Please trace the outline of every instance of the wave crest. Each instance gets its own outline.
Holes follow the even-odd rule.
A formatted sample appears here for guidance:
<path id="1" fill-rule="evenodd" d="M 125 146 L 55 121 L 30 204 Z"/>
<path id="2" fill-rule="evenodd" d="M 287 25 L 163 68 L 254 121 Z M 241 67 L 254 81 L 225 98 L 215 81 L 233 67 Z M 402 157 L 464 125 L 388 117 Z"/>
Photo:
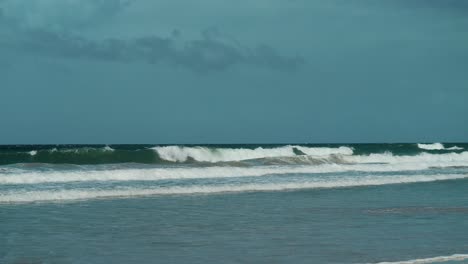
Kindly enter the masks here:
<path id="1" fill-rule="evenodd" d="M 461 150 L 464 149 L 456 146 L 455 146 L 448 148 L 446 148 L 442 143 L 424 144 L 421 143 L 417 144 L 418 148 L 425 150 Z"/>
<path id="2" fill-rule="evenodd" d="M 208 162 L 212 163 L 248 160 L 267 158 L 288 157 L 301 155 L 320 156 L 329 156 L 334 154 L 347 155 L 353 155 L 353 149 L 348 147 L 329 148 L 325 147 L 313 147 L 291 146 L 286 146 L 274 148 L 267 148 L 259 147 L 254 149 L 242 148 L 213 148 L 197 146 L 198 147 L 170 146 L 165 146 L 163 147 L 157 147 L 153 148 L 161 159 L 173 162 L 184 162 L 192 160 L 200 162 Z"/>

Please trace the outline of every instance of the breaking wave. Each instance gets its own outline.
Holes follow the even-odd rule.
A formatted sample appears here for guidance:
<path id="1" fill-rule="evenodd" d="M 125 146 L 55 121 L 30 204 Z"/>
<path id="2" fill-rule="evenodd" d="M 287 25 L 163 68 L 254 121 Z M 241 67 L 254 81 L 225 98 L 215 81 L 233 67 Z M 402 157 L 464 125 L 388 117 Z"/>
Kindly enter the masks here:
<path id="1" fill-rule="evenodd" d="M 254 149 L 240 148 L 212 148 L 199 146 L 195 147 L 173 146 L 165 146 L 163 147 L 157 147 L 153 148 L 161 159 L 173 162 L 185 162 L 191 160 L 202 162 L 209 162 L 213 163 L 218 162 L 241 161 L 243 160 L 280 157 L 286 157 L 299 155 L 322 156 L 329 156 L 333 154 L 348 155 L 353 155 L 353 150 L 348 147 L 328 148 L 322 147 L 285 146 L 274 148 L 267 148 L 259 147 Z"/>
<path id="2" fill-rule="evenodd" d="M 420 144 L 422 143 L 418 144 L 417 143 L 418 148 L 425 150 L 462 150 L 463 148 L 455 146 L 448 148 L 446 148 L 442 143 L 424 144 Z"/>

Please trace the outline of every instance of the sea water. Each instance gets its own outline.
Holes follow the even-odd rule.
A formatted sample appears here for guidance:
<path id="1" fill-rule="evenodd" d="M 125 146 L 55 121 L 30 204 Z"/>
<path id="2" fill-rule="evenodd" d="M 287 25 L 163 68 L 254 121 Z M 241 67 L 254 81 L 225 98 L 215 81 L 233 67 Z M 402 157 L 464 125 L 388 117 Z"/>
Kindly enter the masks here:
<path id="1" fill-rule="evenodd" d="M 0 263 L 381 263 L 468 263 L 468 144 L 435 144 L 346 144 L 224 145 L 118 145 L 0 146 Z"/>

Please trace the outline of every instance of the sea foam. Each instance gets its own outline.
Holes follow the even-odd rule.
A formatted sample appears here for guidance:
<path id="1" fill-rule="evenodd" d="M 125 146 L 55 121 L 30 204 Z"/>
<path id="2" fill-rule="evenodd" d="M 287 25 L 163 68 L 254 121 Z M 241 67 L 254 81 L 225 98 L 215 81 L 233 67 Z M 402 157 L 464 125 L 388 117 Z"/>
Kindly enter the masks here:
<path id="1" fill-rule="evenodd" d="M 336 188 L 366 186 L 374 186 L 392 184 L 429 182 L 447 180 L 463 179 L 468 177 L 468 175 L 396 175 L 389 177 L 366 177 L 352 178 L 354 177 L 330 180 L 324 179 L 306 182 L 284 183 L 246 184 L 201 185 L 165 187 L 147 189 L 139 188 L 131 188 L 107 190 L 89 189 L 76 189 L 41 191 L 26 191 L 26 190 L 6 192 L 0 195 L 0 203 L 23 203 L 43 201 L 66 201 L 81 200 L 103 198 L 109 198 L 164 195 L 184 195 L 203 194 L 226 193 L 269 191 L 278 191 L 308 189 L 325 188 Z"/>

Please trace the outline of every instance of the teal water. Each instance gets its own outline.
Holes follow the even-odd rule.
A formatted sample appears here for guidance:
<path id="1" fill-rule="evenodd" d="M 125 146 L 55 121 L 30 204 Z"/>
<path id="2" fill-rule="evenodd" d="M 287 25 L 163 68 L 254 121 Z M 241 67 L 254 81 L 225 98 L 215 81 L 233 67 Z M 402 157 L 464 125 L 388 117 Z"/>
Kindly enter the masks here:
<path id="1" fill-rule="evenodd" d="M 0 146 L 1 159 L 0 174 L 0 263 L 331 263 L 370 263 L 389 262 L 412 263 L 468 263 L 468 251 L 468 157 L 468 144 L 385 144 L 363 145 L 328 145 L 137 146 Z M 139 151 L 150 153 L 154 159 L 147 158 L 133 157 L 131 153 Z M 43 163 L 39 158 L 40 152 L 56 154 Z M 10 162 L 24 154 L 19 162 Z"/>

